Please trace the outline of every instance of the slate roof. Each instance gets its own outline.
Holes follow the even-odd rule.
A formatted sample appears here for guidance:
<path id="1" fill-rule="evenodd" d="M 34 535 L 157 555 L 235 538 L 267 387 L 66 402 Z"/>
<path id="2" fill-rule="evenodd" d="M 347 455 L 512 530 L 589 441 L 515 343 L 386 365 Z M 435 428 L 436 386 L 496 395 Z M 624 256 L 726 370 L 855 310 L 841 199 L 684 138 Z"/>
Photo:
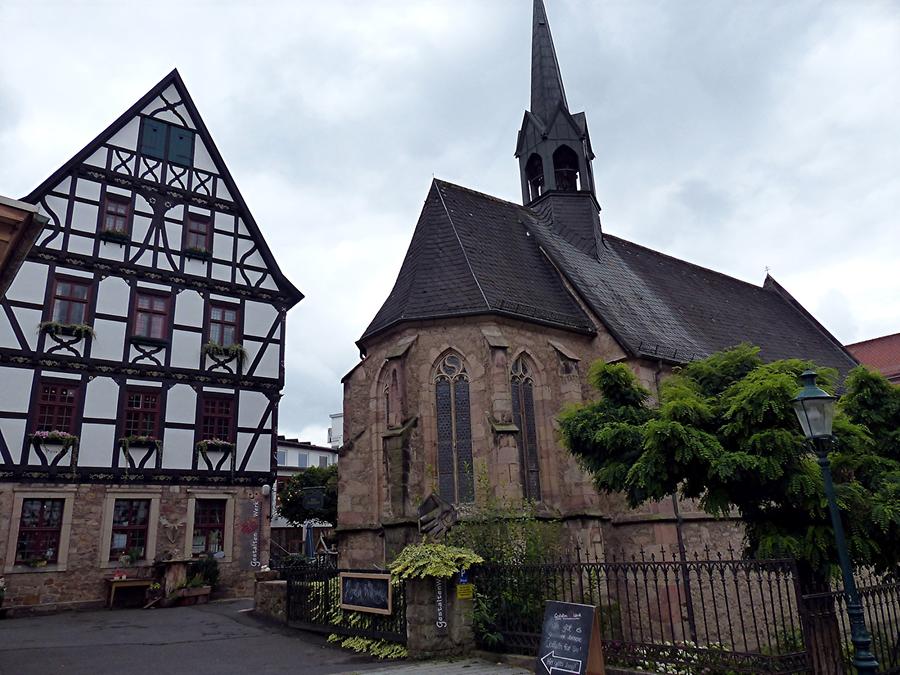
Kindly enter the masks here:
<path id="1" fill-rule="evenodd" d="M 759 346 L 766 361 L 799 356 L 844 372 L 857 365 L 854 358 L 770 276 L 763 286 L 757 286 L 606 234 L 595 256 L 579 249 L 554 228 L 551 214 L 542 215 L 534 210 L 435 179 L 425 203 L 411 243 L 392 292 L 360 340 L 360 346 L 371 337 L 403 321 L 488 313 L 504 315 L 584 333 L 593 332 L 593 322 L 582 310 L 563 282 L 562 276 L 629 354 L 681 364 L 746 341 Z"/>
<path id="2" fill-rule="evenodd" d="M 862 363 L 879 371 L 892 382 L 900 383 L 900 333 L 898 333 L 847 345 L 847 350 L 851 353 Z"/>

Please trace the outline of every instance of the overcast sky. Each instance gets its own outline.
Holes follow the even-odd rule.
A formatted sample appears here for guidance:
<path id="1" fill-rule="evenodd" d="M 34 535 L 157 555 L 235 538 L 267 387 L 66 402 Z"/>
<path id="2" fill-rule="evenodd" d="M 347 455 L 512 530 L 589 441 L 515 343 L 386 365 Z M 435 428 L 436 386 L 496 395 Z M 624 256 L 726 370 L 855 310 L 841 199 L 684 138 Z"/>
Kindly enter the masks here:
<path id="1" fill-rule="evenodd" d="M 514 201 L 520 200 L 514 139 L 529 97 L 531 0 L 349 0 L 273 2 L 100 2 L 0 0 L 4 44 L 0 67 L 0 194 L 21 198 L 176 66 L 284 272 L 307 296 L 288 316 L 287 378 L 279 431 L 324 443 L 329 413 L 341 410 L 341 378 L 359 359 L 355 343 L 391 289 L 433 175 Z M 758 284 L 770 272 L 844 343 L 900 331 L 900 230 L 900 3 L 867 1 L 690 0 L 546 0 L 571 111 L 586 110 L 596 157 L 594 166 L 605 231 Z"/>

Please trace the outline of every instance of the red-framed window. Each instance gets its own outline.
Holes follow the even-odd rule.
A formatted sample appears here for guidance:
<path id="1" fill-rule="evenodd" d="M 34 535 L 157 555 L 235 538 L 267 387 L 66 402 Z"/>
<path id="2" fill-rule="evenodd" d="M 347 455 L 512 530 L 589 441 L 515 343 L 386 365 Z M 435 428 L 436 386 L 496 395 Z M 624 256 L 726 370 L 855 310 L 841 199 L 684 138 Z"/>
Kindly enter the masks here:
<path id="1" fill-rule="evenodd" d="M 80 383 L 41 380 L 39 384 L 37 414 L 35 426 L 35 431 L 59 431 L 69 433 L 74 433 L 75 412 Z"/>
<path id="2" fill-rule="evenodd" d="M 131 203 L 130 198 L 120 195 L 106 193 L 104 200 L 102 214 L 101 231 L 105 232 L 114 231 L 127 232 Z"/>
<path id="3" fill-rule="evenodd" d="M 240 329 L 240 310 L 239 306 L 222 303 L 210 302 L 208 306 L 207 323 L 208 340 L 223 346 L 228 346 L 239 344 L 241 340 Z"/>
<path id="4" fill-rule="evenodd" d="M 230 442 L 234 442 L 234 417 L 233 398 L 221 396 L 211 396 L 207 395 L 202 398 L 201 424 L 200 428 L 201 434 L 201 440 L 221 439 Z"/>
<path id="5" fill-rule="evenodd" d="M 188 212 L 186 218 L 184 242 L 184 248 L 196 249 L 209 252 L 211 249 L 212 230 L 210 217 L 199 214 Z"/>
<path id="6" fill-rule="evenodd" d="M 28 564 L 33 561 L 44 560 L 48 563 L 58 562 L 58 557 L 65 499 L 28 498 L 23 500 L 15 558 L 16 564 Z"/>
<path id="7" fill-rule="evenodd" d="M 123 422 L 124 436 L 149 436 L 155 438 L 159 438 L 159 426 L 161 393 L 159 389 L 130 388 L 126 389 Z"/>
<path id="8" fill-rule="evenodd" d="M 170 296 L 143 291 L 137 291 L 135 296 L 134 307 L 133 336 L 160 339 L 168 339 L 169 328 Z"/>
<path id="9" fill-rule="evenodd" d="M 211 555 L 224 550 L 225 519 L 226 513 L 226 499 L 198 499 L 195 501 L 194 522 L 192 541 L 192 556 Z"/>
<path id="10" fill-rule="evenodd" d="M 83 324 L 87 320 L 91 280 L 68 277 L 56 277 L 54 281 L 51 314 L 51 320 L 66 324 Z"/>
<path id="11" fill-rule="evenodd" d="M 116 560 L 122 555 L 136 551 L 138 560 L 147 558 L 146 552 L 150 507 L 150 499 L 116 499 L 114 504 L 112 528 L 109 556 L 109 560 Z"/>

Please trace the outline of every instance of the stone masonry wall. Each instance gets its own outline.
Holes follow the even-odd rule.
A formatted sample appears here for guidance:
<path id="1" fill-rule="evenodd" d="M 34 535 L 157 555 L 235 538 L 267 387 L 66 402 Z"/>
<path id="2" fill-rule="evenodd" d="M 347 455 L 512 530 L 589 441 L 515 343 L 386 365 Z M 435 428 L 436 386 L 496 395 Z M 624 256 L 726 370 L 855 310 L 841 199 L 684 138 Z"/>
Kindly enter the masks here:
<path id="1" fill-rule="evenodd" d="M 150 576 L 150 559 L 170 557 L 182 558 L 190 557 L 190 551 L 185 552 L 185 527 L 190 491 L 199 488 L 180 486 L 110 486 L 99 484 L 82 484 L 75 486 L 71 530 L 68 545 L 68 559 L 65 571 L 52 571 L 48 568 L 24 568 L 19 565 L 10 571 L 16 544 L 11 535 L 15 491 L 40 492 L 45 489 L 59 489 L 61 484 L 0 484 L 0 575 L 6 578 L 8 588 L 4 606 L 32 609 L 47 609 L 99 605 L 104 604 L 107 592 L 104 579 L 110 577 L 115 567 L 103 566 L 109 556 L 100 551 L 101 545 L 104 503 L 109 492 L 117 489 L 158 494 L 160 499 L 159 522 L 157 526 L 156 549 L 134 567 L 122 568 L 130 576 Z M 247 597 L 253 595 L 254 572 L 268 562 L 269 536 L 268 502 L 256 489 L 229 487 L 220 490 L 233 496 L 234 509 L 231 560 L 219 560 L 220 581 L 214 592 L 215 597 Z M 261 524 L 257 550 L 253 552 L 253 534 Z M 48 493 L 46 497 L 59 497 L 59 493 Z M 259 511 L 254 511 L 254 502 L 259 503 Z"/>

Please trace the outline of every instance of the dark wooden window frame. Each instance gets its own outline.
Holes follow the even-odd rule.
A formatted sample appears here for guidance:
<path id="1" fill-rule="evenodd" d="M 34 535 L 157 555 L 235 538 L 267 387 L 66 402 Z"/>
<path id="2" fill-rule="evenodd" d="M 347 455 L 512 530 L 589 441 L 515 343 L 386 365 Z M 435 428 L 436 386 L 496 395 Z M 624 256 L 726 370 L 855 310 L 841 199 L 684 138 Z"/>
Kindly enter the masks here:
<path id="1" fill-rule="evenodd" d="M 125 389 L 121 408 L 122 408 L 120 419 L 121 427 L 123 436 L 151 436 L 156 439 L 160 439 L 160 423 L 163 389 L 159 388 L 139 386 L 127 386 Z M 153 425 L 153 433 L 134 433 L 134 429 L 129 425 L 129 412 L 135 411 L 142 417 L 153 415 L 154 420 Z M 134 394 L 151 394 L 156 396 L 156 407 L 152 409 L 141 408 L 135 409 L 130 408 L 129 403 L 129 399 Z"/>
<path id="2" fill-rule="evenodd" d="M 63 521 L 65 517 L 65 499 L 56 497 L 26 497 L 22 503 L 22 510 L 19 521 L 14 564 L 28 564 L 30 560 L 44 556 L 21 556 L 21 548 L 24 535 L 33 534 L 40 543 L 44 553 L 49 549 L 48 543 L 53 545 L 53 555 L 45 557 L 47 563 L 53 564 L 58 562 Z M 40 524 L 35 526 L 26 526 L 24 522 L 26 511 L 26 503 L 36 501 L 41 502 L 39 516 Z M 47 505 L 60 504 L 59 519 L 57 525 L 47 525 Z M 37 553 L 33 549 L 32 553 Z"/>
<path id="3" fill-rule="evenodd" d="M 196 213 L 192 213 L 185 208 L 185 215 L 183 227 L 182 246 L 182 251 L 190 247 L 197 249 L 201 249 L 210 255 L 212 254 L 213 232 L 213 220 L 212 215 L 205 215 Z M 191 229 L 192 223 L 205 223 L 205 228 L 203 234 L 203 245 L 199 246 L 191 241 L 191 235 L 199 234 L 199 232 Z"/>
<path id="4" fill-rule="evenodd" d="M 216 438 L 232 443 L 236 443 L 236 433 L 237 421 L 235 417 L 234 397 L 229 395 L 205 393 L 200 396 L 199 424 L 197 428 L 197 440 L 209 440 Z M 213 422 L 213 432 L 207 432 L 207 417 L 220 420 L 228 418 L 228 434 L 224 436 L 215 432 L 220 428 Z M 211 414 L 207 413 L 207 403 L 215 402 L 227 402 L 229 411 L 227 415 L 216 412 Z"/>
<path id="5" fill-rule="evenodd" d="M 133 288 L 132 307 L 131 316 L 129 317 L 130 331 L 130 337 L 134 339 L 161 342 L 168 344 L 171 339 L 171 333 L 170 329 L 172 308 L 172 294 L 152 289 L 139 288 Z M 159 316 L 160 315 L 164 316 L 164 337 L 157 337 L 150 335 L 142 335 L 137 332 L 138 316 L 142 313 L 148 313 Z M 165 300 L 165 310 L 164 312 L 139 308 L 139 300 L 142 295 L 158 297 Z"/>
<path id="6" fill-rule="evenodd" d="M 206 341 L 213 341 L 212 330 L 212 323 L 218 323 L 223 325 L 234 325 L 235 330 L 233 344 L 242 344 L 243 337 L 242 330 L 242 318 L 241 306 L 238 304 L 213 300 L 206 302 L 205 314 L 204 337 Z M 216 308 L 235 311 L 236 317 L 234 323 L 222 320 L 218 321 L 214 321 L 212 317 L 212 310 Z M 229 346 L 223 342 L 215 342 L 224 346 Z"/>
<path id="7" fill-rule="evenodd" d="M 138 153 L 152 161 L 162 161 L 179 167 L 188 168 L 192 168 L 196 154 L 197 139 L 199 135 L 197 131 L 181 125 L 151 117 L 147 115 L 141 115 L 137 147 Z M 146 155 L 140 152 L 144 135 L 145 124 L 148 119 L 163 124 L 165 129 L 162 150 L 163 157 L 155 157 L 151 155 Z M 173 160 L 169 155 L 170 139 L 173 128 L 183 130 L 192 134 L 194 139 L 191 149 L 190 165 L 186 165 L 178 161 Z"/>
<path id="8" fill-rule="evenodd" d="M 64 324 L 89 324 L 91 320 L 91 305 L 94 283 L 94 279 L 62 274 L 55 274 L 53 280 L 53 286 L 48 316 L 48 320 L 57 321 Z M 64 319 L 59 319 L 55 317 L 57 305 L 59 301 L 70 303 L 84 304 L 83 317 L 81 321 L 72 321 L 70 306 Z M 59 295 L 59 283 L 75 284 L 86 288 L 86 295 L 84 299 L 64 296 Z"/>
<path id="9" fill-rule="evenodd" d="M 227 514 L 227 499 L 215 499 L 197 498 L 194 503 L 194 517 L 191 547 L 191 556 L 196 557 L 206 554 L 214 553 L 225 550 L 225 531 L 228 526 L 226 522 Z M 216 531 L 220 531 L 219 548 L 215 551 L 210 551 L 210 534 Z M 194 551 L 194 542 L 199 534 L 202 534 L 205 542 L 203 551 Z M 221 509 L 221 520 L 217 522 L 210 518 L 204 518 L 213 510 L 212 505 L 216 510 Z"/>
<path id="10" fill-rule="evenodd" d="M 33 422 L 32 432 L 43 431 L 59 431 L 74 434 L 76 427 L 80 398 L 82 394 L 82 382 L 78 380 L 70 380 L 58 378 L 42 378 L 38 380 L 36 397 L 36 412 Z M 43 428 L 42 420 L 44 416 L 42 412 L 44 408 L 49 406 L 60 408 L 65 407 L 70 409 L 69 414 L 69 423 L 62 428 L 54 425 L 50 428 Z M 43 387 L 53 385 L 71 387 L 74 391 L 71 403 L 43 402 Z M 59 415 L 57 411 L 52 417 L 59 420 Z"/>
<path id="11" fill-rule="evenodd" d="M 116 193 L 112 193 L 107 191 L 104 195 L 100 208 L 98 232 L 102 234 L 113 231 L 124 231 L 130 236 L 132 232 L 133 214 L 133 197 L 130 197 Z M 106 217 L 109 213 L 108 208 L 109 203 L 117 203 L 125 206 L 124 222 L 124 226 L 122 230 L 114 229 L 107 226 Z M 115 214 L 117 218 L 121 214 Z"/>
<path id="12" fill-rule="evenodd" d="M 115 499 L 113 506 L 112 526 L 110 540 L 109 561 L 116 561 L 122 553 L 127 553 L 135 547 L 133 539 L 144 542 L 140 547 L 144 550 L 141 559 L 148 559 L 147 550 L 149 531 L 149 525 L 152 502 L 149 498 L 137 499 L 125 497 Z M 146 503 L 146 519 L 143 523 L 124 525 L 116 525 L 117 507 L 118 502 L 130 502 L 130 512 L 133 516 L 137 509 L 135 508 L 137 503 Z M 122 549 L 114 548 L 113 543 L 117 533 L 126 535 L 126 546 Z"/>

